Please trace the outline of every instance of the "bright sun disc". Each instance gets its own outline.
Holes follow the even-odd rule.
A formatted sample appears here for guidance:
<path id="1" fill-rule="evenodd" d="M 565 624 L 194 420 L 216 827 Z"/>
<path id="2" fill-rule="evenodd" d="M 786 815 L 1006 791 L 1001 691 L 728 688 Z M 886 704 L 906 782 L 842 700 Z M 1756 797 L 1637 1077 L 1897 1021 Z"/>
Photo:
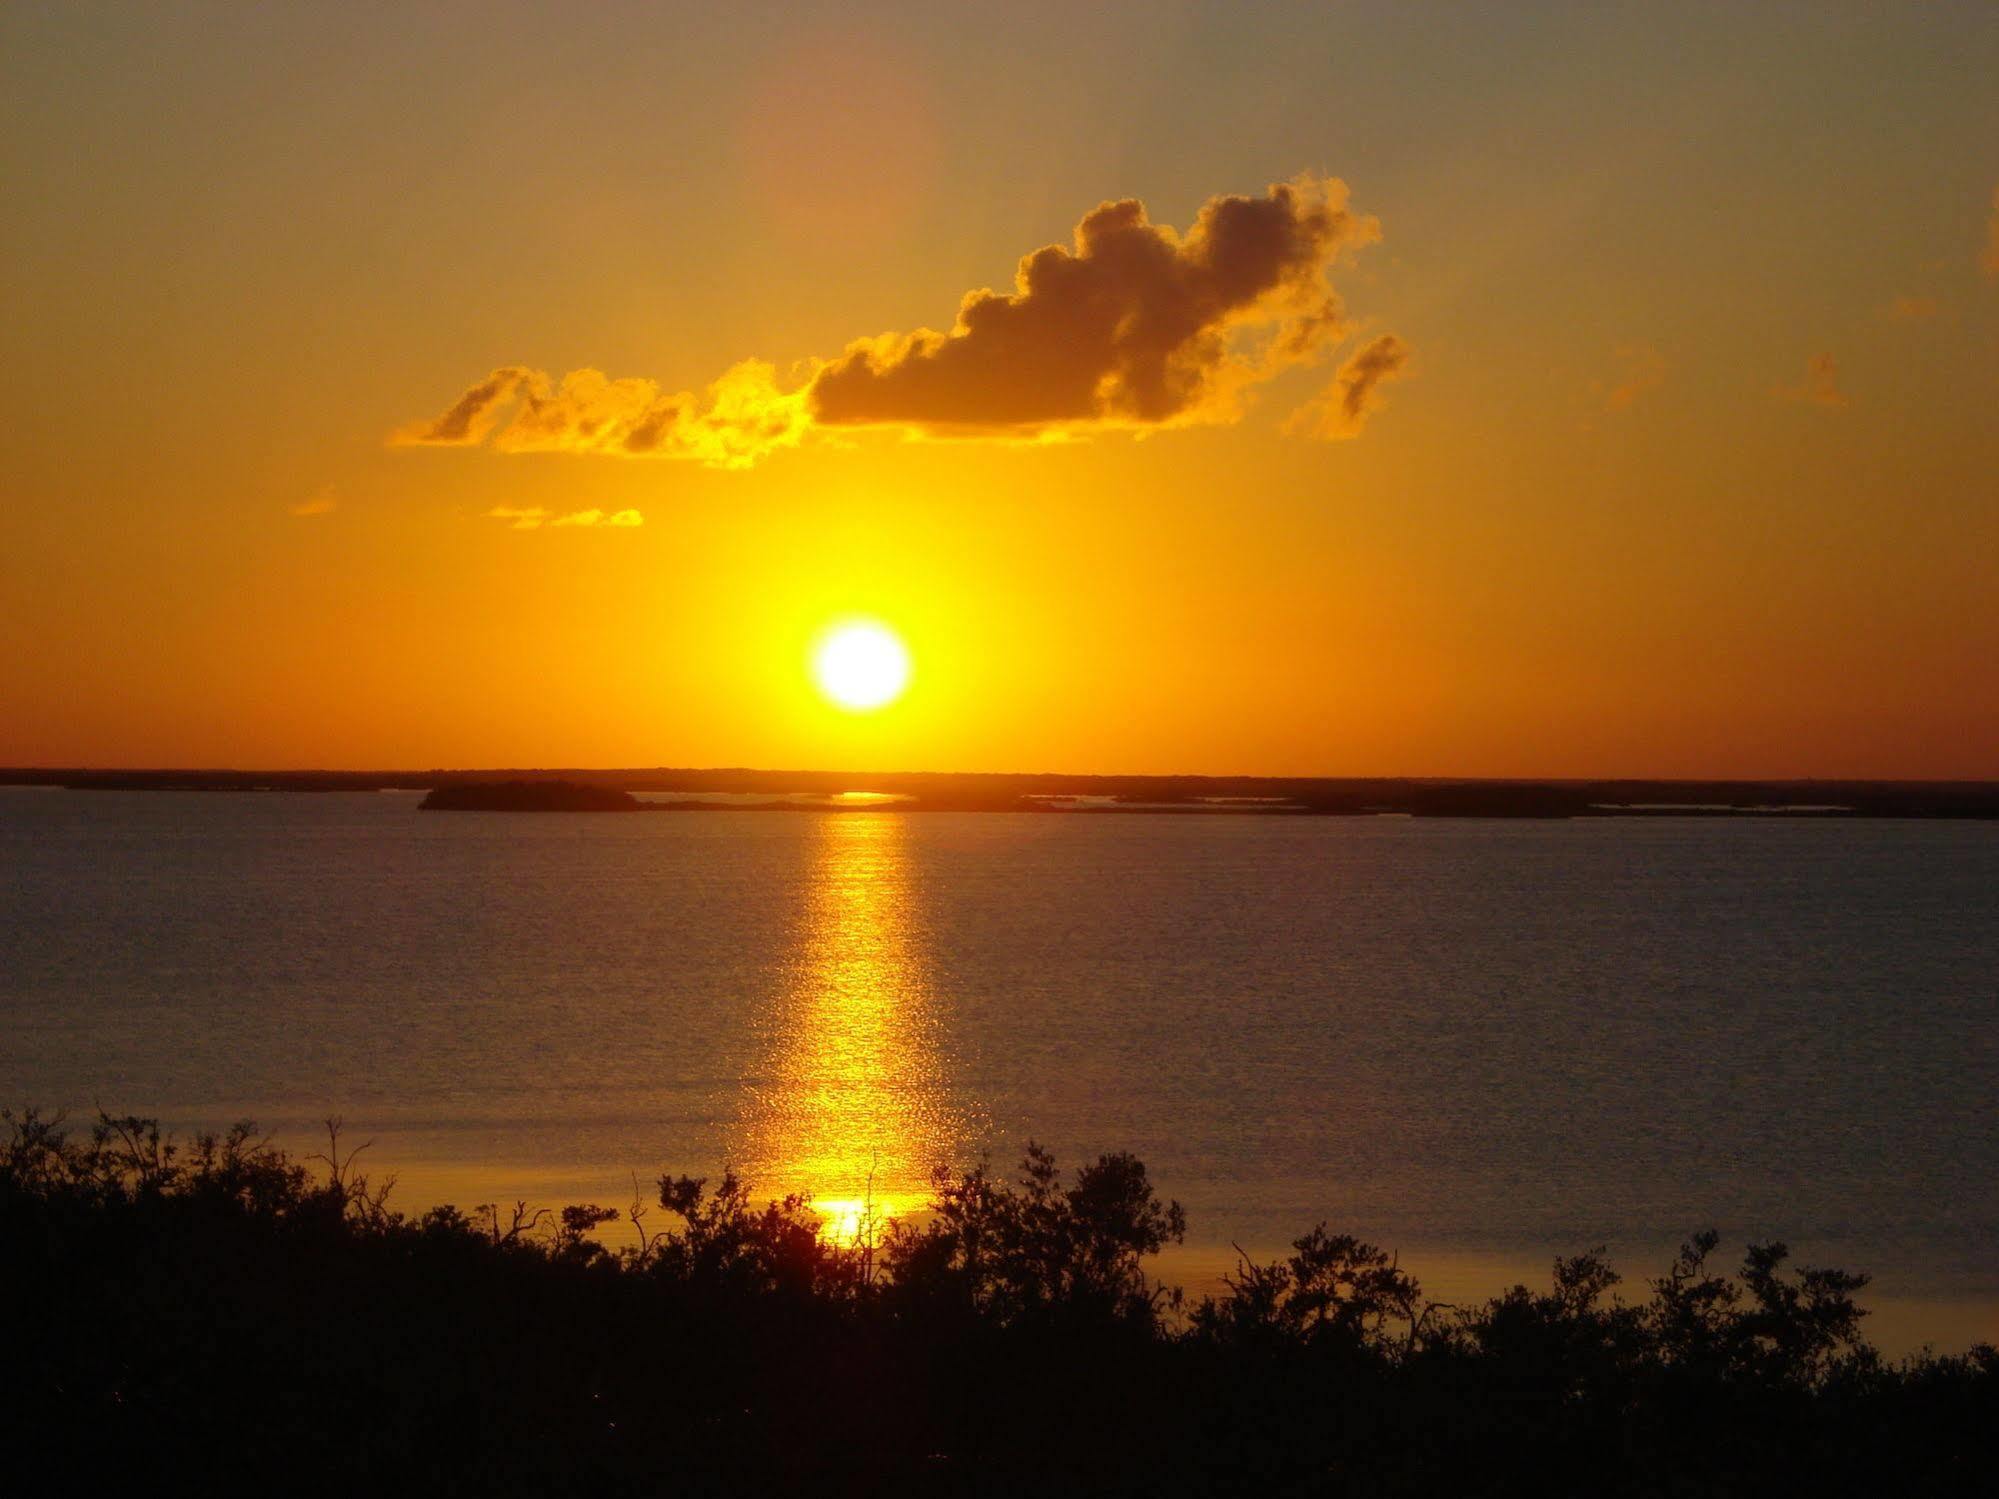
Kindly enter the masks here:
<path id="1" fill-rule="evenodd" d="M 909 653 L 899 638 L 881 623 L 859 622 L 841 626 L 828 633 L 815 648 L 812 660 L 813 675 L 822 692 L 835 703 L 850 710 L 865 711 L 880 707 L 896 699 L 907 685 L 911 669 Z"/>

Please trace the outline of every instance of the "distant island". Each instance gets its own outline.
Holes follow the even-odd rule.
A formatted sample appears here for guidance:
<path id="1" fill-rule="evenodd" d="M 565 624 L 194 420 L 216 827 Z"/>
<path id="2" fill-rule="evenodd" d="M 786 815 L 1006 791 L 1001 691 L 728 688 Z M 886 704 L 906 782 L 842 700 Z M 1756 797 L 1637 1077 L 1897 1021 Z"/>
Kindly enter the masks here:
<path id="1" fill-rule="evenodd" d="M 166 769 L 77 769 L 0 767 L 0 784 L 100 791 L 303 792 L 422 791 L 424 810 L 717 812 L 722 811 L 997 811 L 1079 815 L 1386 816 L 1481 818 L 1699 817 L 1999 819 L 1999 781 L 1961 781 L 1363 778 L 1035 773 L 790 771 L 735 768 L 524 769 L 381 771 Z"/>
<path id="2" fill-rule="evenodd" d="M 641 810 L 642 804 L 629 793 L 616 788 L 564 780 L 512 780 L 500 782 L 469 782 L 440 786 L 430 791 L 419 805 L 421 811 L 591 812 L 625 812 Z"/>

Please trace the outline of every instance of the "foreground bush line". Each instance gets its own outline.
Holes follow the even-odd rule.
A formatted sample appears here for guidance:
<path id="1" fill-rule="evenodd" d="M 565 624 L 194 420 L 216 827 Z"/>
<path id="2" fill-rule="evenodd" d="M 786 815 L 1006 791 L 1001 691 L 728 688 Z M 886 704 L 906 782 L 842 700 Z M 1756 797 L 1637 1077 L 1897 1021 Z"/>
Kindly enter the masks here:
<path id="1" fill-rule="evenodd" d="M 667 1176 L 630 1208 L 393 1210 L 331 1132 L 327 1151 L 298 1160 L 243 1126 L 180 1146 L 149 1119 L 102 1117 L 82 1136 L 32 1112 L 0 1114 L 0 1253 L 7 1473 L 73 1490 L 108 1482 L 307 1493 L 684 1494 L 1776 1494 L 1978 1489 L 1999 1457 L 1999 1354 L 1984 1344 L 1967 1355 L 1883 1361 L 1861 1336 L 1863 1275 L 1791 1267 L 1783 1244 L 1751 1245 L 1733 1275 L 1715 1269 L 1716 1235 L 1697 1233 L 1635 1301 L 1600 1251 L 1557 1261 L 1547 1291 L 1519 1287 L 1474 1308 L 1431 1304 L 1390 1253 L 1321 1226 L 1273 1264 L 1242 1263 L 1221 1294 L 1190 1305 L 1143 1268 L 1186 1224 L 1130 1154 L 1104 1155 L 1065 1182 L 1049 1153 L 1031 1145 L 1017 1176 L 940 1172 L 923 1222 L 864 1222 L 851 1243 L 830 1239 L 804 1198 L 756 1205 L 743 1182 Z"/>

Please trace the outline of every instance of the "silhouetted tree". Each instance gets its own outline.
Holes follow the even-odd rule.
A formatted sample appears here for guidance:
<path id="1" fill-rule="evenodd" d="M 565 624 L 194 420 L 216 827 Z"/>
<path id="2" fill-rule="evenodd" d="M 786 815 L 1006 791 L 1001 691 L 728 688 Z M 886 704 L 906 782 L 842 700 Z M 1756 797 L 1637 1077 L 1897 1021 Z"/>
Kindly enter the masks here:
<path id="1" fill-rule="evenodd" d="M 1719 1236 L 1696 1233 L 1634 1305 L 1602 1250 L 1554 1262 L 1551 1283 L 1457 1310 L 1428 1303 L 1390 1252 L 1319 1225 L 1269 1265 L 1244 1258 L 1220 1294 L 1190 1308 L 1147 1273 L 1147 1261 L 1186 1230 L 1132 1155 L 1103 1155 L 1065 1182 L 1051 1154 L 1031 1144 L 1016 1176 L 940 1172 L 928 1214 L 849 1241 L 829 1235 L 803 1196 L 758 1205 L 739 1178 L 660 1177 L 656 1201 L 670 1222 L 651 1232 L 647 1206 L 395 1211 L 330 1123 L 327 1150 L 297 1162 L 244 1124 L 181 1146 L 149 1119 L 101 1115 L 82 1137 L 32 1111 L 0 1114 L 0 1343 L 10 1359 L 0 1435 L 12 1487 L 93 1489 L 195 1473 L 212 1491 L 863 1494 L 1681 1494 L 1975 1491 L 1999 1460 L 1999 1353 L 1882 1361 L 1860 1335 L 1862 1275 L 1791 1267 L 1783 1244 L 1752 1244 L 1734 1276 L 1713 1269 Z M 623 1218 L 637 1243 L 605 1241 Z"/>

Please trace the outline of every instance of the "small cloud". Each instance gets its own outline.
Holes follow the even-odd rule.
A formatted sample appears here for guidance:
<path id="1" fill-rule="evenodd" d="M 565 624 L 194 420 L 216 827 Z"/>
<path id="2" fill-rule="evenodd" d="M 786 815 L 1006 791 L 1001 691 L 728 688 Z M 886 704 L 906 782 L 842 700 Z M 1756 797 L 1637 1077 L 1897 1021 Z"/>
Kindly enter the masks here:
<path id="1" fill-rule="evenodd" d="M 1663 384 L 1667 370 L 1666 360 L 1649 343 L 1622 346 L 1615 352 L 1622 369 L 1615 383 L 1606 388 L 1599 384 L 1592 388 L 1601 393 L 1603 408 L 1615 412 L 1628 411 L 1641 397 Z"/>
<path id="2" fill-rule="evenodd" d="M 333 486 L 327 484 L 309 498 L 289 506 L 291 516 L 303 518 L 323 515 L 334 511 L 339 504 Z"/>
<path id="3" fill-rule="evenodd" d="M 545 524 L 551 527 L 605 528 L 632 528 L 644 525 L 642 513 L 635 509 L 626 509 L 607 513 L 598 507 L 558 514 L 541 507 L 519 508 L 499 506 L 486 512 L 487 517 L 511 521 L 511 529 L 524 530 L 539 529 Z"/>
<path id="4" fill-rule="evenodd" d="M 485 513 L 487 517 L 511 521 L 511 529 L 522 530 L 537 529 L 548 519 L 550 512 L 541 507 L 520 508 L 505 506 L 496 506 Z"/>
<path id="5" fill-rule="evenodd" d="M 1909 295 L 1896 295 L 1884 310 L 1884 314 L 1891 322 L 1902 323 L 1924 321 L 1935 318 L 1941 312 L 1941 305 L 1935 298 Z"/>
<path id="6" fill-rule="evenodd" d="M 1980 258 L 1980 269 L 1986 277 L 1999 277 L 1999 187 L 1994 187 L 1990 213 L 1987 224 L 1986 243 Z"/>
<path id="7" fill-rule="evenodd" d="M 1405 341 L 1391 333 L 1376 337 L 1342 365 L 1334 381 L 1319 395 L 1294 411 L 1283 423 L 1284 433 L 1327 440 L 1345 440 L 1359 435 L 1370 415 L 1385 404 L 1377 392 L 1382 384 L 1406 376 L 1413 351 Z"/>
<path id="8" fill-rule="evenodd" d="M 1839 389 L 1837 360 L 1830 353 L 1822 352 L 1808 358 L 1804 379 L 1797 386 L 1778 386 L 1774 393 L 1784 400 L 1830 408 L 1841 408 L 1850 404 L 1849 397 Z"/>

